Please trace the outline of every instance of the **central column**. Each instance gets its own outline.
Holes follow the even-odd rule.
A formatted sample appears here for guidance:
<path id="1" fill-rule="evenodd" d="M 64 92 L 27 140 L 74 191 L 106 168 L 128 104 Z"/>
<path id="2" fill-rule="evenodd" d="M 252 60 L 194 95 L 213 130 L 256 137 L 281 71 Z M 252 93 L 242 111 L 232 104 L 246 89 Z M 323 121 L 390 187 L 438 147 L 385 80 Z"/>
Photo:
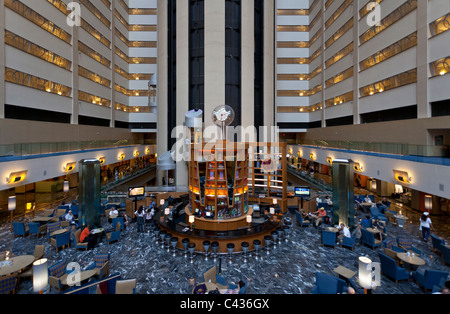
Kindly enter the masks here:
<path id="1" fill-rule="evenodd" d="M 204 110 L 205 116 L 205 127 L 214 125 L 212 121 L 211 115 L 215 107 L 225 104 L 225 0 L 209 0 L 205 2 L 205 62 L 204 66 L 205 70 L 205 106 Z"/>

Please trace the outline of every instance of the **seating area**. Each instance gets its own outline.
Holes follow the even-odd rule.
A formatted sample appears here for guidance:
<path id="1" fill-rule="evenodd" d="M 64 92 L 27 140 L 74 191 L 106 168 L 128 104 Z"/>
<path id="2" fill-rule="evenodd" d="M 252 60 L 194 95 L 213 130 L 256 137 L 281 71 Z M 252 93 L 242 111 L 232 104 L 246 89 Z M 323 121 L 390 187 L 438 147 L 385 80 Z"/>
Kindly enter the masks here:
<path id="1" fill-rule="evenodd" d="M 43 256 L 49 259 L 49 286 L 45 293 L 113 293 L 122 283 L 125 293 L 179 293 L 180 287 L 177 283 L 173 287 L 158 284 L 157 277 L 174 282 L 186 282 L 185 293 L 191 293 L 195 286 L 203 282 L 210 282 L 230 293 L 324 293 L 347 293 L 349 286 L 358 294 L 365 293 L 355 276 L 348 278 L 340 278 L 332 270 L 341 264 L 357 273 L 359 256 L 369 256 L 373 262 L 379 262 L 382 270 L 382 286 L 376 288 L 373 293 L 429 293 L 440 289 L 445 282 L 441 282 L 450 268 L 444 259 L 449 255 L 445 240 L 434 235 L 429 243 L 421 242 L 417 234 L 411 237 L 411 229 L 401 229 L 390 223 L 382 230 L 389 236 L 380 241 L 373 232 L 366 230 L 373 227 L 373 217 L 362 214 L 355 219 L 359 223 L 366 222 L 361 231 L 361 239 L 357 239 L 355 233 L 338 241 L 339 233 L 328 224 L 322 223 L 317 229 L 300 218 L 299 211 L 286 216 L 297 223 L 292 225 L 287 242 L 282 229 L 274 231 L 269 242 L 270 247 L 268 252 L 263 240 L 257 256 L 252 250 L 246 253 L 236 252 L 245 242 L 240 243 L 234 248 L 228 264 L 228 254 L 216 255 L 212 241 L 207 250 L 203 244 L 194 248 L 192 262 L 186 245 L 187 258 L 182 248 L 180 253 L 173 254 L 172 234 L 169 239 L 163 232 L 163 242 L 158 242 L 160 230 L 155 227 L 146 227 L 143 234 L 136 233 L 137 226 L 132 222 L 125 231 L 120 217 L 108 224 L 106 216 L 101 218 L 107 229 L 102 241 L 92 250 L 88 250 L 86 243 L 78 242 L 81 229 L 67 230 L 61 226 L 61 221 L 50 221 L 39 226 L 46 226 L 46 232 L 41 228 L 41 235 L 47 233 L 47 237 L 34 236 L 35 228 L 31 225 L 32 234 L 13 238 L 14 255 L 33 254 L 36 243 L 45 248 Z M 64 284 L 72 271 L 66 267 L 72 262 L 77 262 L 89 278 L 76 290 Z M 396 254 L 414 252 L 427 262 L 413 271 Z M 32 286 L 29 267 L 17 280 L 15 293 L 29 293 Z M 279 289 L 264 291 L 265 273 L 271 274 L 280 285 Z M 270 266 L 273 259 L 294 265 L 291 269 L 275 270 Z M 55 231 L 70 235 L 70 245 L 61 246 L 59 237 L 49 235 Z M 146 274 L 158 275 L 147 283 L 139 280 Z M 293 284 L 292 280 L 298 273 L 302 274 L 302 280 Z M 299 260 L 309 261 L 307 266 L 297 266 Z M 187 284 L 191 277 L 195 281 L 193 287 Z M 251 265 L 251 271 L 245 271 L 244 265 Z M 166 267 L 169 272 L 159 272 Z M 206 251 L 212 251 L 206 259 Z M 114 279 L 117 273 L 121 279 Z"/>

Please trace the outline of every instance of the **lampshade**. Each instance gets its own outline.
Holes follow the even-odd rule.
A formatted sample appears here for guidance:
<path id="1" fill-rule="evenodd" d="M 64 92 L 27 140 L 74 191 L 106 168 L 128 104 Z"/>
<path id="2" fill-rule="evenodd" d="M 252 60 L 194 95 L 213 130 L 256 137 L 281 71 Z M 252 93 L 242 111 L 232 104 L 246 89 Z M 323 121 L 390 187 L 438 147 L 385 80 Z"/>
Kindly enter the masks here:
<path id="1" fill-rule="evenodd" d="M 277 199 L 273 199 L 273 203 L 275 206 L 278 202 Z"/>
<path id="2" fill-rule="evenodd" d="M 432 196 L 430 195 L 425 195 L 424 203 L 425 207 L 425 208 L 427 211 L 431 211 L 432 209 Z"/>
<path id="3" fill-rule="evenodd" d="M 70 187 L 69 185 L 69 181 L 64 181 L 63 191 L 66 193 L 69 192 Z"/>
<path id="4" fill-rule="evenodd" d="M 247 215 L 246 219 L 247 223 L 252 223 L 252 216 L 251 215 Z"/>
<path id="5" fill-rule="evenodd" d="M 170 213 L 170 208 L 168 207 L 166 208 L 165 209 L 165 215 L 169 215 Z"/>
<path id="6" fill-rule="evenodd" d="M 272 206 L 270 209 L 270 214 L 273 215 L 275 214 L 275 210 Z"/>
<path id="7" fill-rule="evenodd" d="M 372 262 L 369 258 L 365 257 L 359 257 L 359 284 L 362 288 L 367 289 L 371 289 L 372 287 Z"/>
<path id="8" fill-rule="evenodd" d="M 10 211 L 14 211 L 16 208 L 16 196 L 11 196 L 9 197 L 8 198 L 8 210 Z"/>
<path id="9" fill-rule="evenodd" d="M 33 290 L 34 292 L 38 292 L 42 291 L 47 287 L 48 283 L 48 263 L 47 259 L 41 259 L 39 260 L 34 262 L 33 265 Z"/>
<path id="10" fill-rule="evenodd" d="M 195 216 L 191 215 L 190 217 L 189 215 L 189 223 L 191 223 L 191 224 L 195 222 Z"/>
<path id="11" fill-rule="evenodd" d="M 165 202 L 165 200 L 163 199 L 160 200 L 160 205 L 163 206 Z"/>

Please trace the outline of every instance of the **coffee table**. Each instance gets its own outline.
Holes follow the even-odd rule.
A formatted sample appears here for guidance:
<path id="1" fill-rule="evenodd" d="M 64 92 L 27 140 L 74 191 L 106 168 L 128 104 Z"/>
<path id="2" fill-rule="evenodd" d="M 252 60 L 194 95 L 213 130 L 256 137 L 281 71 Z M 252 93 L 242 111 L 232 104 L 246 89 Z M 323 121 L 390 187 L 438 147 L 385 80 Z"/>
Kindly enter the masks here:
<path id="1" fill-rule="evenodd" d="M 77 280 L 79 282 L 71 282 L 70 285 L 72 285 L 72 286 L 80 284 L 87 280 L 96 275 L 97 271 L 95 269 L 91 270 L 83 271 L 77 274 L 73 274 L 76 277 L 71 276 L 72 274 L 69 274 L 65 276 L 64 277 L 61 281 L 62 285 L 68 286 L 69 285 L 68 280 L 69 278 Z"/>
<path id="2" fill-rule="evenodd" d="M 50 237 L 54 237 L 54 236 L 63 234 L 69 231 L 66 229 L 60 229 L 58 230 L 57 230 L 51 233 L 50 236 Z"/>
<path id="3" fill-rule="evenodd" d="M 356 272 L 355 272 L 340 265 L 335 269 L 333 271 L 338 274 L 340 278 L 347 280 L 352 278 L 352 277 L 356 275 Z"/>
<path id="4" fill-rule="evenodd" d="M 397 256 L 400 260 L 404 262 L 406 267 L 409 271 L 415 271 L 420 266 L 422 266 L 426 264 L 425 260 L 424 260 L 416 255 L 413 256 L 410 252 L 408 256 L 408 253 L 398 253 Z"/>
<path id="5" fill-rule="evenodd" d="M 36 258 L 32 255 L 23 255 L 21 256 L 13 257 L 6 261 L 3 261 L 5 265 L 2 267 L 0 267 L 0 276 L 3 276 L 12 274 L 20 271 L 32 264 Z"/>

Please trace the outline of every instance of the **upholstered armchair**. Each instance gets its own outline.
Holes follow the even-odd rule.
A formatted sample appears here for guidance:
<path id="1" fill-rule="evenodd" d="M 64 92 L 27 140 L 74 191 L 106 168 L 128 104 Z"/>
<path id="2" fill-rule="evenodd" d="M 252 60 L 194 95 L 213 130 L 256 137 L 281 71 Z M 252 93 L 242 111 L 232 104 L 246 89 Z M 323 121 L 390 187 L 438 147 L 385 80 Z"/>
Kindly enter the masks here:
<path id="1" fill-rule="evenodd" d="M 322 246 L 328 245 L 326 246 L 332 246 L 334 249 L 336 242 L 336 233 L 334 232 L 329 231 L 325 230 L 322 230 L 322 238 L 321 236 Z"/>
<path id="2" fill-rule="evenodd" d="M 214 267 L 213 267 L 203 274 L 203 278 L 204 282 L 210 282 L 216 284 L 219 288 L 220 289 L 228 289 L 229 287 L 226 283 L 226 279 L 223 277 L 217 274 L 217 269 L 215 265 Z"/>
<path id="3" fill-rule="evenodd" d="M 311 222 L 308 220 L 304 220 L 301 213 L 298 211 L 296 211 L 296 218 L 297 224 L 301 227 L 311 226 Z"/>
<path id="4" fill-rule="evenodd" d="M 356 233 L 354 233 L 352 237 L 343 237 L 342 242 L 340 242 L 340 247 L 344 247 L 342 246 L 349 248 L 353 251 L 355 245 Z"/>
<path id="5" fill-rule="evenodd" d="M 58 222 L 55 222 L 47 224 L 47 233 L 48 241 L 50 244 L 50 234 L 51 234 L 56 231 L 60 229 L 61 229 L 61 224 L 58 220 Z"/>
<path id="6" fill-rule="evenodd" d="M 66 231 L 68 232 L 62 233 L 64 234 L 57 235 L 51 238 L 51 246 L 54 247 L 55 247 L 57 253 L 58 253 L 58 249 L 63 246 L 63 250 L 66 246 L 70 247 L 70 232 Z"/>
<path id="7" fill-rule="evenodd" d="M 381 269 L 382 273 L 397 283 L 400 280 L 407 280 L 409 281 L 410 276 L 409 272 L 405 269 L 397 265 L 397 262 L 392 258 L 384 254 L 385 253 L 378 252 L 379 257 L 381 262 Z"/>
<path id="8" fill-rule="evenodd" d="M 118 280 L 116 281 L 116 285 L 115 294 L 135 294 L 136 286 L 136 279 L 131 279 L 127 280 Z"/>
<path id="9" fill-rule="evenodd" d="M 97 271 L 96 275 L 100 278 L 103 278 L 109 275 L 109 266 L 110 254 L 96 254 L 94 257 L 94 262 L 87 266 L 86 270 L 91 270 L 95 269 Z"/>
<path id="10" fill-rule="evenodd" d="M 18 277 L 17 273 L 12 275 L 4 276 L 0 277 L 0 294 L 13 294 L 15 293 L 18 281 Z"/>
<path id="11" fill-rule="evenodd" d="M 422 252 L 420 250 L 413 246 L 411 238 L 397 238 L 397 242 L 398 246 L 406 251 L 410 251 L 415 253 L 416 255 L 421 256 L 422 254 Z"/>
<path id="12" fill-rule="evenodd" d="M 422 287 L 425 291 L 434 289 L 433 288 L 433 287 L 439 285 L 442 279 L 446 280 L 449 274 L 448 272 L 439 271 L 435 270 L 418 270 L 414 272 L 413 273 L 413 278 L 416 283 Z"/>
<path id="13" fill-rule="evenodd" d="M 374 249 L 381 246 L 382 244 L 380 240 L 375 239 L 375 238 L 374 234 L 364 229 L 361 229 L 362 237 L 362 243 L 367 246 L 372 247 L 370 248 Z"/>
<path id="14" fill-rule="evenodd" d="M 85 243 L 80 242 L 81 228 L 74 233 L 74 238 L 73 236 L 74 241 L 75 251 L 77 251 L 77 249 L 82 249 L 87 250 L 88 248 L 88 244 L 87 242 Z"/>
<path id="15" fill-rule="evenodd" d="M 66 270 L 68 263 L 67 261 L 61 261 L 49 267 L 48 272 L 49 275 L 48 280 L 50 288 L 50 292 L 52 287 L 57 288 L 60 293 L 63 287 L 62 282 L 62 281 L 65 277 L 63 276 L 66 276 Z"/>
<path id="16" fill-rule="evenodd" d="M 119 230 L 114 231 L 106 234 L 107 243 L 108 245 L 112 242 L 119 241 L 120 243 L 120 233 L 121 233 L 119 225 L 118 226 Z"/>
<path id="17" fill-rule="evenodd" d="M 312 290 L 312 294 L 338 294 L 343 293 L 347 291 L 347 285 L 345 281 L 341 279 L 334 276 L 323 273 L 317 272 L 316 275 L 316 284 Z"/>
<path id="18" fill-rule="evenodd" d="M 46 225 L 42 225 L 42 226 L 38 223 L 30 222 L 29 224 L 28 222 L 29 236 L 31 239 L 31 235 L 36 235 L 38 239 L 41 234 L 45 234 L 47 230 L 47 226 Z"/>
<path id="19" fill-rule="evenodd" d="M 443 246 L 442 249 L 443 264 L 445 264 L 450 265 L 450 248 L 446 246 Z"/>
<path id="20" fill-rule="evenodd" d="M 432 246 L 433 251 L 439 254 L 443 253 L 442 252 L 442 247 L 445 246 L 445 240 L 442 239 L 432 234 L 431 233 L 432 244 L 433 248 Z"/>
<path id="21" fill-rule="evenodd" d="M 27 234 L 29 230 L 27 226 L 22 222 L 13 222 L 13 232 L 15 237 L 20 236 L 25 237 Z"/>

